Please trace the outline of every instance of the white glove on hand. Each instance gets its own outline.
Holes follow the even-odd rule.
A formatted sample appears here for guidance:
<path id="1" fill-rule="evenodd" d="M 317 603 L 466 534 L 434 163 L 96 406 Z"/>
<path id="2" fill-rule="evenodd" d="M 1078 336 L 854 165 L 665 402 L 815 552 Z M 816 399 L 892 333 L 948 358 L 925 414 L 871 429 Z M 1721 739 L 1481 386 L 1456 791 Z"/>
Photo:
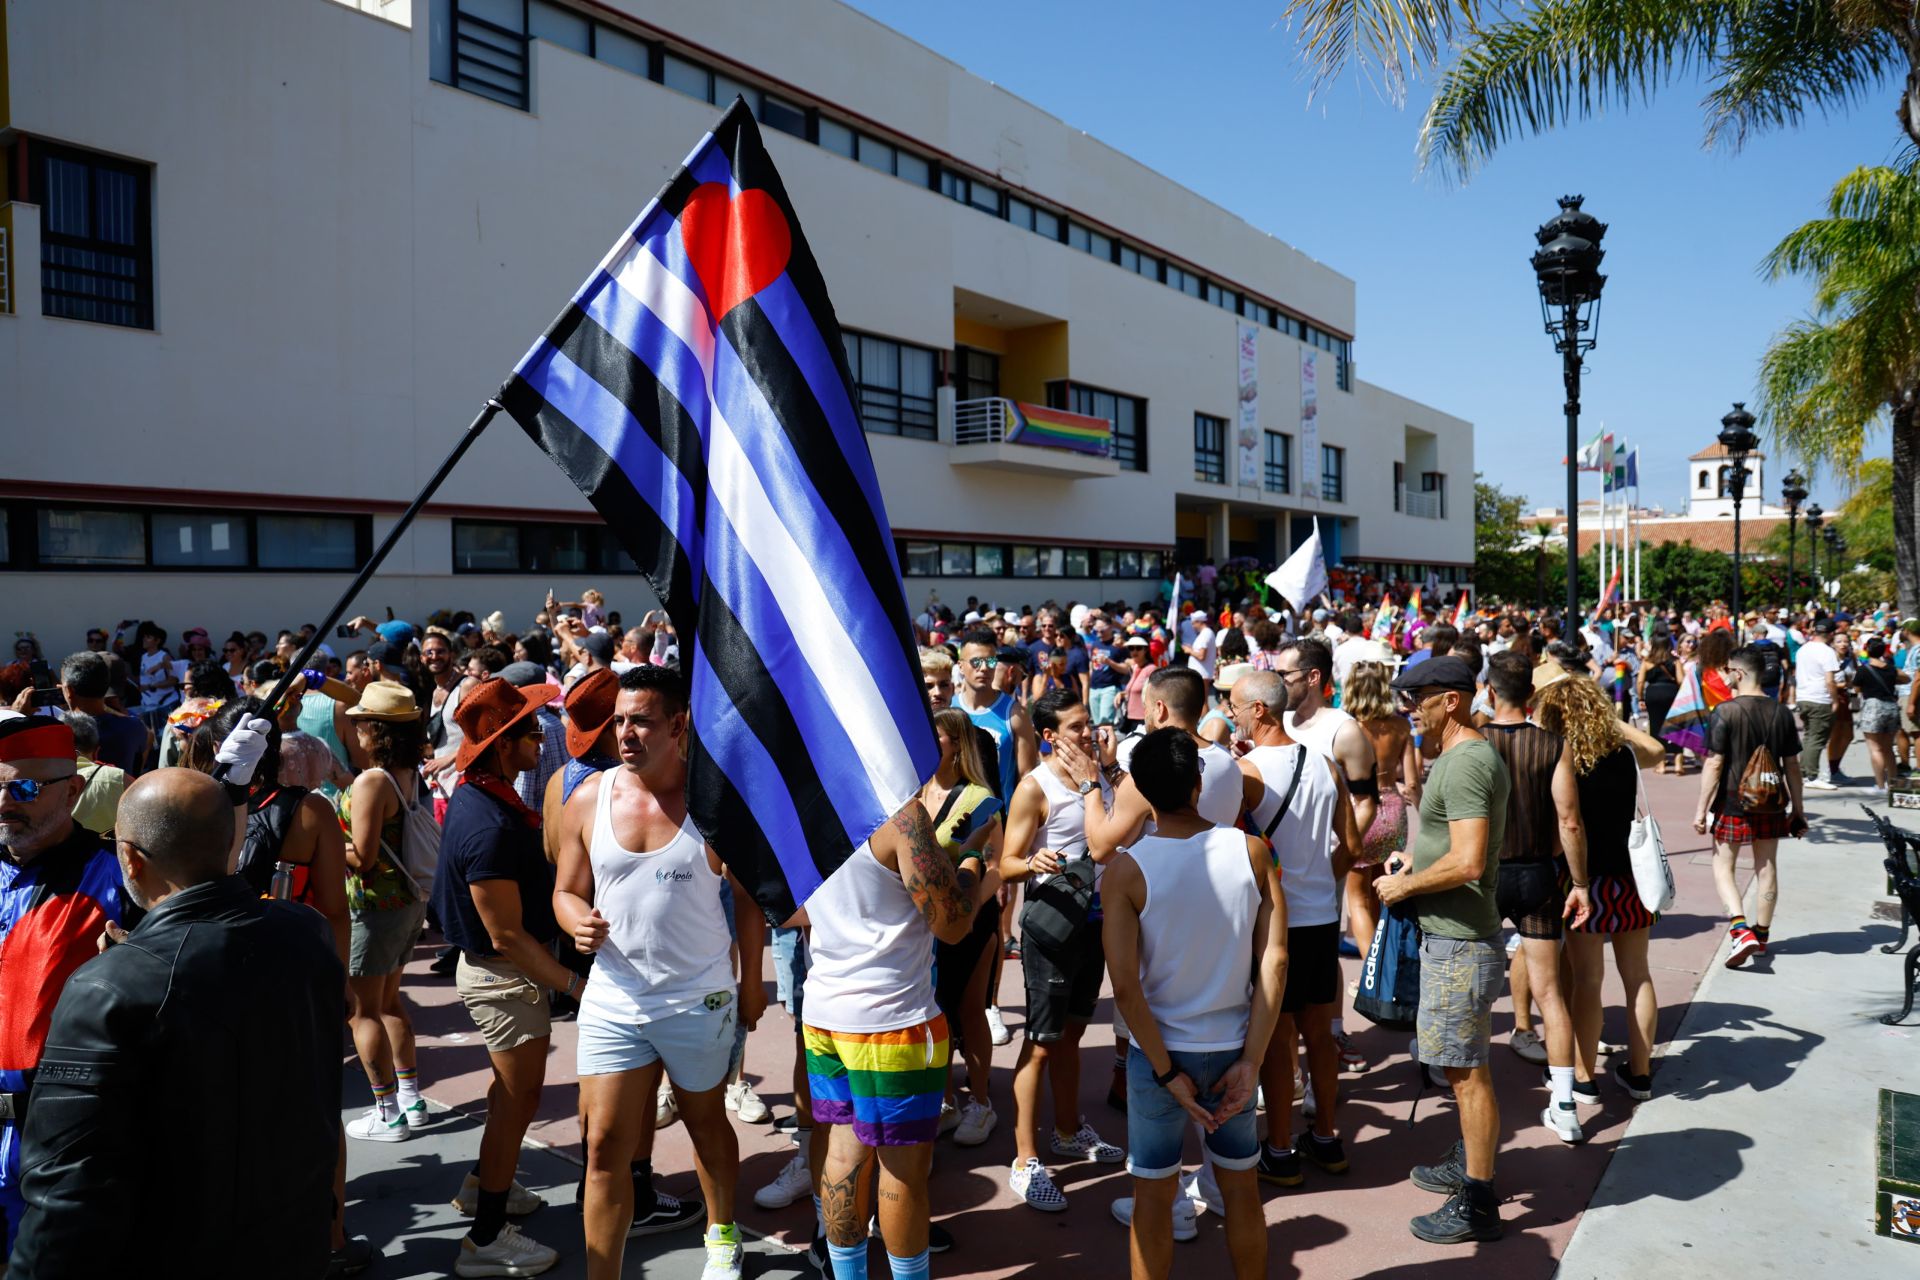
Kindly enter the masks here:
<path id="1" fill-rule="evenodd" d="M 254 774 L 267 749 L 272 724 L 264 718 L 252 717 L 240 721 L 222 742 L 215 756 L 215 764 L 227 766 L 226 780 L 234 785 L 249 786 Z"/>

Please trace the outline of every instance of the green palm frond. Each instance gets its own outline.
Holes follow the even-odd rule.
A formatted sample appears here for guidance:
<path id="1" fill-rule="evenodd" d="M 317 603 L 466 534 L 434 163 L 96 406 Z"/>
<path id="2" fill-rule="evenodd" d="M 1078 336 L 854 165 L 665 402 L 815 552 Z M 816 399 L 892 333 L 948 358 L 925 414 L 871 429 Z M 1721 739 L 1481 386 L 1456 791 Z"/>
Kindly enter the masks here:
<path id="1" fill-rule="evenodd" d="M 1543 132 L 1612 104 L 1623 108 L 1650 98 L 1655 89 L 1672 79 L 1712 65 L 1725 48 L 1731 28 L 1757 0 L 1546 0 L 1514 17 L 1479 30 L 1445 74 L 1421 128 L 1418 151 L 1422 169 L 1438 165 L 1462 181 L 1510 136 Z"/>
<path id="2" fill-rule="evenodd" d="M 1879 422 L 1884 406 L 1847 377 L 1848 336 L 1841 326 L 1801 320 L 1775 339 L 1762 359 L 1760 424 L 1786 451 L 1803 460 L 1811 476 L 1824 470 L 1851 476 L 1864 451 L 1867 434 Z"/>
<path id="3" fill-rule="evenodd" d="M 1317 88 L 1351 65 L 1380 68 L 1384 92 L 1397 104 L 1402 101 L 1409 74 L 1438 63 L 1453 41 L 1456 30 L 1472 31 L 1486 12 L 1498 8 L 1498 0 L 1288 0 L 1283 20 L 1298 28 L 1312 81 Z"/>
<path id="4" fill-rule="evenodd" d="M 1752 5 L 1729 31 L 1729 40 L 1719 63 L 1719 82 L 1706 99 L 1709 117 L 1708 146 L 1724 140 L 1738 148 L 1753 131 L 1799 124 L 1810 112 L 1831 112 L 1850 107 L 1881 85 L 1905 57 L 1879 4 L 1842 0 L 1773 0 Z"/>

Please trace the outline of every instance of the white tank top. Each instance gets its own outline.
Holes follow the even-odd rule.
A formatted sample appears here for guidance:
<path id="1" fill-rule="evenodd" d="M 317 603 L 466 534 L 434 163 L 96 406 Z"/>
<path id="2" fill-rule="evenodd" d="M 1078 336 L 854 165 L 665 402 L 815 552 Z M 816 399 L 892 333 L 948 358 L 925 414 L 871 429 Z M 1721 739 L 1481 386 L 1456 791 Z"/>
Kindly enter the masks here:
<path id="1" fill-rule="evenodd" d="M 1303 728 L 1296 724 L 1294 713 L 1290 711 L 1285 714 L 1284 723 L 1289 737 L 1308 746 L 1312 750 L 1328 760 L 1333 758 L 1335 736 L 1343 725 L 1354 722 L 1351 715 L 1337 708 L 1329 706 L 1320 709 L 1310 724 Z"/>
<path id="2" fill-rule="evenodd" d="M 606 1021 L 647 1023 L 701 1004 L 712 994 L 733 992 L 732 941 L 720 895 L 723 878 L 710 868 L 704 839 L 688 819 L 668 845 L 653 851 L 628 851 L 615 837 L 611 816 L 613 792 L 622 770 L 602 773 L 589 852 L 594 882 L 594 905 L 610 925 L 581 998 L 582 1016 Z"/>
<path id="3" fill-rule="evenodd" d="M 1237 1050 L 1244 1046 L 1250 1020 L 1253 961 L 1251 942 L 1259 908 L 1259 890 L 1248 859 L 1246 834 L 1236 829 L 1217 827 L 1186 839 L 1144 836 L 1128 851 L 1142 871 L 1147 887 L 1146 905 L 1140 917 L 1140 974 L 1144 996 L 1168 1049 L 1196 1052 Z"/>
<path id="4" fill-rule="evenodd" d="M 1086 799 L 1072 786 L 1059 779 L 1048 763 L 1041 763 L 1028 776 L 1036 778 L 1047 804 L 1047 812 L 1030 853 L 1044 848 L 1061 854 L 1064 861 L 1091 858 L 1085 830 Z M 1102 776 L 1099 785 L 1103 802 L 1110 805 L 1113 791 Z M 1094 878 L 1096 907 L 1104 867 L 1096 863 Z M 1035 885 L 1044 883 L 1051 877 L 1037 874 L 1030 878 Z"/>
<path id="5" fill-rule="evenodd" d="M 1254 763 L 1267 790 L 1253 814 L 1256 831 L 1264 834 L 1299 768 L 1303 771 L 1287 812 L 1271 836 L 1281 868 L 1289 928 L 1338 922 L 1340 912 L 1338 887 L 1333 870 L 1335 804 L 1339 804 L 1339 792 L 1327 764 L 1310 747 L 1303 753 L 1297 745 L 1256 747 L 1244 758 Z"/>
<path id="6" fill-rule="evenodd" d="M 805 981 L 805 1024 L 824 1030 L 867 1034 L 902 1029 L 931 1021 L 938 1013 L 932 978 L 933 933 L 917 908 L 898 871 L 882 866 L 864 842 L 807 900 L 811 962 Z"/>
<path id="7" fill-rule="evenodd" d="M 1244 794 L 1243 775 L 1238 768 L 1236 758 L 1228 748 L 1210 743 L 1200 747 L 1200 758 L 1202 765 L 1201 790 L 1196 809 L 1200 816 L 1216 826 L 1229 827 L 1236 825 L 1241 815 Z"/>

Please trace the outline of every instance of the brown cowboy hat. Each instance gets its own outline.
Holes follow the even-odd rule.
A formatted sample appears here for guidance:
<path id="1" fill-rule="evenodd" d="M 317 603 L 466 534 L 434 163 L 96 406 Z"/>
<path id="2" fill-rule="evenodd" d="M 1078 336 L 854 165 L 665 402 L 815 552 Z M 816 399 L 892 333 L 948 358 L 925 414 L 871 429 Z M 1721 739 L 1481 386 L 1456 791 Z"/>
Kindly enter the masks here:
<path id="1" fill-rule="evenodd" d="M 564 698 L 567 717 L 566 747 L 572 757 L 578 759 L 589 753 L 614 716 L 615 704 L 620 689 L 619 679 L 611 670 L 602 668 L 588 672 L 575 682 Z"/>
<path id="2" fill-rule="evenodd" d="M 541 684 L 522 689 L 496 677 L 484 681 L 464 695 L 453 717 L 465 736 L 465 740 L 457 754 L 454 767 L 464 771 L 499 738 L 517 723 L 534 715 L 551 697 L 551 687 Z"/>

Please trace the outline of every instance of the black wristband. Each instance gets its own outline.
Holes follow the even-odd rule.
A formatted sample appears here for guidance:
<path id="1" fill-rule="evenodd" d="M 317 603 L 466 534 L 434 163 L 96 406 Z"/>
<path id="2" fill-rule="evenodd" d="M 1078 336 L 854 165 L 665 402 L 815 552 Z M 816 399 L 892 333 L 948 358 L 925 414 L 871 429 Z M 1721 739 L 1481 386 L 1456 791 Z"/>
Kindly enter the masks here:
<path id="1" fill-rule="evenodd" d="M 1154 1075 L 1155 1083 L 1163 1087 L 1170 1086 L 1171 1082 L 1182 1074 L 1180 1069 L 1175 1065 L 1170 1065 L 1169 1069 L 1164 1073 Z"/>

